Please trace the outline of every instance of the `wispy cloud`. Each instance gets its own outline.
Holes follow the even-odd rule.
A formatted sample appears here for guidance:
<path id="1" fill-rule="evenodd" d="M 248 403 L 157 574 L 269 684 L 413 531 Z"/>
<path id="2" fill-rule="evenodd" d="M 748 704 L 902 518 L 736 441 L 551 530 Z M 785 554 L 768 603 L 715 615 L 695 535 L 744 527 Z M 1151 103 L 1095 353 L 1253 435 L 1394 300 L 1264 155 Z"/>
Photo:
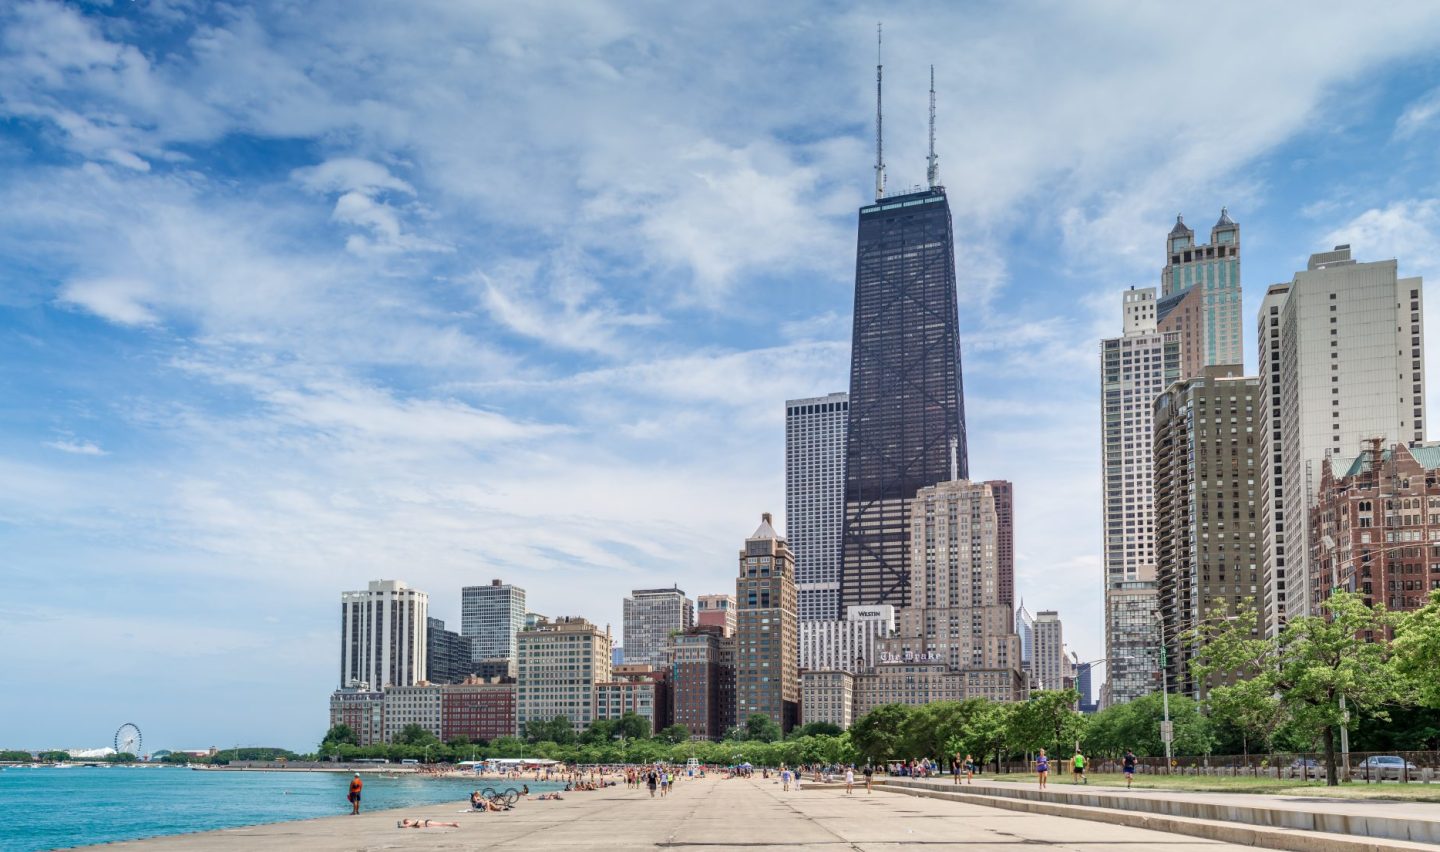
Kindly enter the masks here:
<path id="1" fill-rule="evenodd" d="M 93 456 L 101 456 L 108 454 L 96 444 L 89 441 L 81 441 L 65 439 L 44 442 L 44 446 L 66 453 L 78 455 Z"/>

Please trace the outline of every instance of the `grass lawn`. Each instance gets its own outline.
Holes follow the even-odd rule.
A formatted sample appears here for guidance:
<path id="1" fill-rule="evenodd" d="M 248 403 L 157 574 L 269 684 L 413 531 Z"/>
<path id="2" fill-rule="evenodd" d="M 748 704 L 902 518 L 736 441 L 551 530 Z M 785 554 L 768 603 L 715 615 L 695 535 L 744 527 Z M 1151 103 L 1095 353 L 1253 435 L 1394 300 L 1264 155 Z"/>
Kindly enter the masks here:
<path id="1" fill-rule="evenodd" d="M 1149 775 L 1136 775 L 1132 789 L 1177 790 L 1196 792 L 1234 792 L 1238 793 L 1317 796 L 1340 798 L 1427 802 L 1440 802 L 1440 783 L 1423 784 L 1416 782 L 1405 784 L 1395 782 L 1375 783 L 1353 782 L 1333 788 L 1326 787 L 1323 782 L 1279 781 L 1272 779 L 1248 777 L 1209 777 Z M 1091 786 L 1125 787 L 1123 774 L 1093 774 L 1089 775 Z M 976 777 L 989 781 L 1036 783 L 1034 774 L 1009 773 L 1000 775 L 988 774 Z M 1051 772 L 1050 784 L 1057 787 L 1071 787 L 1069 773 Z"/>

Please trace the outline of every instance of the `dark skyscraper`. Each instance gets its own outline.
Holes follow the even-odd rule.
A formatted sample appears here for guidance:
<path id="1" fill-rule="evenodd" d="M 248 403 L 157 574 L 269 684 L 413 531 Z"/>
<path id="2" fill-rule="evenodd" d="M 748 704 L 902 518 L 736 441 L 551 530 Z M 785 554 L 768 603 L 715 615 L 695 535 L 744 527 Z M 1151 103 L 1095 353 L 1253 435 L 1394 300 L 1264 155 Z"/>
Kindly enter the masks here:
<path id="1" fill-rule="evenodd" d="M 909 504 L 920 488 L 955 478 L 968 478 L 955 267 L 951 216 L 944 188 L 938 186 L 880 199 L 860 210 L 857 254 L 841 580 L 841 605 L 908 604 Z"/>

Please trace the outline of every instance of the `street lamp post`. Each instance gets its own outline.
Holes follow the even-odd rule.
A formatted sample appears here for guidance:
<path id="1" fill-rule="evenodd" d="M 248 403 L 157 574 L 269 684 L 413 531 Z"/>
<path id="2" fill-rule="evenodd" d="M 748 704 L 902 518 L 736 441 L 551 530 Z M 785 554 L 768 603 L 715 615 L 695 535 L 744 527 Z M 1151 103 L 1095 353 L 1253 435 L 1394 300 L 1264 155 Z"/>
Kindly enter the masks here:
<path id="1" fill-rule="evenodd" d="M 1166 774 L 1169 774 L 1173 760 L 1172 756 L 1173 726 L 1170 716 L 1168 697 L 1168 658 L 1166 646 L 1162 641 L 1160 650 L 1161 654 L 1160 666 L 1162 675 L 1162 697 L 1163 719 L 1161 729 L 1161 735 L 1165 751 L 1165 766 Z"/>

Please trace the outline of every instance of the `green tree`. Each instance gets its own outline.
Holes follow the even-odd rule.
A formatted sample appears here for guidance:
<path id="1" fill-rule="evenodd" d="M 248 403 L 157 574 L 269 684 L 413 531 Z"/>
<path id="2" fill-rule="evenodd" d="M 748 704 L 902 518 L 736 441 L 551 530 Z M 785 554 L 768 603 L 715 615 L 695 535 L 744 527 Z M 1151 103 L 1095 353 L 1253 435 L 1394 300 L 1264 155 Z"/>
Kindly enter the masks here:
<path id="1" fill-rule="evenodd" d="M 871 763 L 881 763 L 890 758 L 904 756 L 899 751 L 905 726 L 914 709 L 910 706 L 898 704 L 886 704 L 875 708 L 853 723 L 849 731 L 852 743 L 861 756 Z"/>
<path id="2" fill-rule="evenodd" d="M 591 722 L 580 736 L 579 741 L 586 744 L 596 744 L 608 742 L 615 736 L 616 720 L 596 719 Z"/>
<path id="3" fill-rule="evenodd" d="M 1086 722 L 1085 717 L 1073 708 L 1079 697 L 1075 689 L 1061 690 L 1041 690 L 1032 692 L 1029 701 L 1017 705 L 1009 716 L 1006 737 L 1007 743 L 1028 753 L 1045 747 L 1054 757 L 1068 753 L 1082 737 Z"/>
<path id="4" fill-rule="evenodd" d="M 33 758 L 30 752 L 17 750 L 4 750 L 0 752 L 0 761 L 7 762 L 31 762 Z"/>
<path id="5" fill-rule="evenodd" d="M 768 743 L 774 742 L 782 738 L 782 732 L 780 726 L 773 721 L 768 715 L 761 713 L 751 713 L 745 723 L 745 740 Z"/>
<path id="6" fill-rule="evenodd" d="M 1185 637 L 1199 647 L 1191 668 L 1197 678 L 1208 681 L 1214 674 L 1262 682 L 1254 688 L 1277 695 L 1280 709 L 1298 724 L 1318 731 L 1323 739 L 1329 787 L 1338 785 L 1335 751 L 1336 729 L 1348 720 L 1339 700 L 1346 699 L 1348 712 L 1387 718 L 1386 706 L 1405 702 L 1407 679 L 1397 676 L 1390 660 L 1390 645 L 1382 640 L 1396 619 L 1381 606 L 1371 608 L 1359 595 L 1339 591 L 1323 603 L 1324 615 L 1291 618 L 1275 637 L 1261 637 L 1255 609 L 1243 605 L 1232 618 L 1218 613 Z M 1366 637 L 1380 637 L 1382 641 L 1367 641 Z"/>
<path id="7" fill-rule="evenodd" d="M 1004 756 L 1005 740 L 1009 727 L 1009 716 L 1013 711 L 1014 705 L 982 701 L 964 720 L 959 731 L 951 735 L 946 744 L 946 751 L 952 755 L 956 753 L 968 753 L 982 764 L 993 757 L 997 774 L 1000 770 L 1000 762 Z"/>
<path id="8" fill-rule="evenodd" d="M 1429 708 L 1440 710 L 1440 679 L 1436 673 L 1440 671 L 1440 590 L 1434 590 L 1426 605 L 1399 618 L 1395 626 L 1395 638 L 1392 646 L 1396 672 L 1409 681 L 1418 702 Z"/>
<path id="9" fill-rule="evenodd" d="M 322 754 L 331 752 L 341 744 L 359 745 L 359 740 L 357 734 L 348 724 L 338 723 L 328 730 L 321 741 L 319 749 Z"/>
<path id="10" fill-rule="evenodd" d="M 575 742 L 576 738 L 573 725 L 567 716 L 562 714 L 549 720 L 533 720 L 526 723 L 525 729 L 526 739 L 533 744 L 548 742 L 563 745 Z"/>
<path id="11" fill-rule="evenodd" d="M 65 751 L 53 750 L 38 752 L 37 759 L 42 762 L 66 762 L 71 760 L 71 755 Z M 129 759 L 133 760 L 134 756 L 130 754 Z M 112 755 L 111 757 L 118 757 L 118 755 Z"/>
<path id="12" fill-rule="evenodd" d="M 982 699 L 972 699 L 964 701 L 945 701 L 935 702 L 915 708 L 903 726 L 901 741 L 898 747 L 900 755 L 918 758 L 925 757 L 945 761 L 954 752 L 950 747 L 951 741 L 962 738 L 966 723 L 990 703 Z"/>
<path id="13" fill-rule="evenodd" d="M 407 746 L 439 745 L 439 738 L 431 731 L 418 724 L 406 724 L 393 738 L 393 744 Z"/>
<path id="14" fill-rule="evenodd" d="M 684 724 L 674 724 L 664 729 L 657 734 L 657 739 L 670 744 L 678 744 L 686 742 L 690 740 L 690 731 Z"/>
<path id="15" fill-rule="evenodd" d="M 819 736 L 832 737 L 837 737 L 844 732 L 839 726 L 829 722 L 818 721 L 804 724 L 795 728 L 790 734 L 790 738 L 813 737 Z"/>
<path id="16" fill-rule="evenodd" d="M 649 720 L 633 712 L 627 711 L 617 720 L 615 733 L 618 737 L 628 740 L 648 738 L 651 734 L 651 724 Z"/>

